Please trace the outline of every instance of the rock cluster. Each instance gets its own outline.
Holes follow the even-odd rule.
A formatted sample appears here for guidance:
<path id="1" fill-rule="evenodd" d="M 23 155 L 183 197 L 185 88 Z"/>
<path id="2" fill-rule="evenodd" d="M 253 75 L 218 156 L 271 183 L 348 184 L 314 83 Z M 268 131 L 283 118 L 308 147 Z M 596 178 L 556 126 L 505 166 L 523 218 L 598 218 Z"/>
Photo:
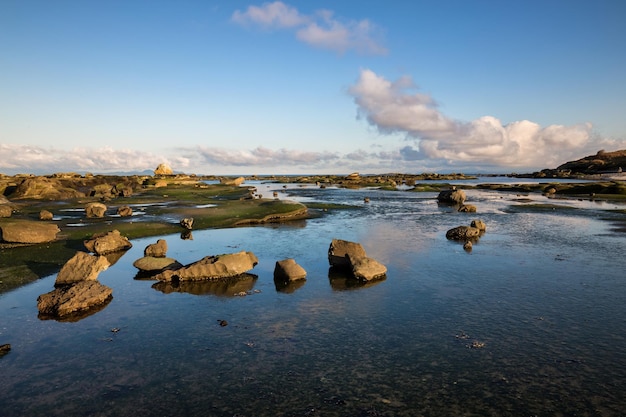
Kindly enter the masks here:
<path id="1" fill-rule="evenodd" d="M 486 232 L 486 225 L 484 221 L 480 220 L 473 220 L 469 226 L 461 225 L 448 230 L 446 233 L 446 238 L 450 240 L 460 241 L 464 244 L 464 248 L 469 252 L 472 248 L 474 243 L 478 242 L 479 238 Z"/>
<path id="2" fill-rule="evenodd" d="M 331 266 L 347 270 L 349 270 L 355 278 L 363 281 L 367 281 L 384 278 L 388 269 L 382 264 L 371 258 L 367 257 L 365 250 L 360 243 L 353 242 L 339 239 L 333 239 L 329 247 L 328 254 L 329 262 Z"/>

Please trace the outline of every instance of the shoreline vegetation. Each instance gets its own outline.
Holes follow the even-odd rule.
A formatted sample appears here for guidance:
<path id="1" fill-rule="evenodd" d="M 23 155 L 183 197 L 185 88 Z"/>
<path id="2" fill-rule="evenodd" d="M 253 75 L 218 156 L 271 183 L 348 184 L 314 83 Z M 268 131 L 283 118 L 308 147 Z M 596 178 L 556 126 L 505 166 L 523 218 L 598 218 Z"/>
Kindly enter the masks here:
<path id="1" fill-rule="evenodd" d="M 424 173 L 420 174 L 337 175 L 220 177 L 179 174 L 122 176 L 60 173 L 45 176 L 25 175 L 8 176 L 0 174 L 0 210 L 0 226 L 18 223 L 26 227 L 33 222 L 42 222 L 42 212 L 52 213 L 51 221 L 61 229 L 54 241 L 36 244 L 4 243 L 0 232 L 0 294 L 57 272 L 78 251 L 85 250 L 84 241 L 95 234 L 116 230 L 129 239 L 180 233 L 182 238 L 192 238 L 191 231 L 180 226 L 183 218 L 193 218 L 193 230 L 231 227 L 298 220 L 319 216 L 329 209 L 353 209 L 354 207 L 338 206 L 321 203 L 302 203 L 278 198 L 277 192 L 264 197 L 254 185 L 248 185 L 247 181 L 258 183 L 283 183 L 313 185 L 318 187 L 373 188 L 402 192 L 439 192 L 452 187 L 449 181 L 453 181 L 458 189 L 478 189 L 516 193 L 538 193 L 566 198 L 592 198 L 596 200 L 626 201 L 626 182 L 621 179 L 621 172 L 610 177 L 599 174 L 586 175 L 554 170 L 545 170 L 535 174 L 479 175 L 483 177 L 494 177 L 493 183 L 463 184 L 463 180 L 475 180 L 478 175 Z M 86 205 L 94 202 L 105 204 L 106 210 L 102 217 L 86 217 Z M 516 184 L 498 182 L 497 177 L 530 178 L 543 178 L 545 182 Z M 589 180 L 584 182 L 567 182 L 566 179 Z M 125 216 L 120 214 L 122 208 L 130 208 Z"/>

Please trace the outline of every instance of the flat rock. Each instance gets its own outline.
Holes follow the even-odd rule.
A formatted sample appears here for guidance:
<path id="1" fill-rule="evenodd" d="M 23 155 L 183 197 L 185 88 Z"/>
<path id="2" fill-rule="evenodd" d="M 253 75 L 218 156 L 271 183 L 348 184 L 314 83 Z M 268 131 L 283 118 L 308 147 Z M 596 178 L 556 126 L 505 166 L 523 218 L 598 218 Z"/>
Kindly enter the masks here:
<path id="1" fill-rule="evenodd" d="M 198 261 L 182 267 L 176 270 L 166 270 L 155 276 L 155 278 L 161 281 L 168 281 L 177 280 L 182 281 L 205 280 L 210 280 L 233 277 L 247 272 L 254 268 L 258 261 L 257 257 L 251 252 L 242 251 L 237 253 L 205 257 Z"/>
<path id="2" fill-rule="evenodd" d="M 33 221 L 18 221 L 1 224 L 0 227 L 0 240 L 11 243 L 17 243 L 34 244 L 50 242 L 56 239 L 56 237 L 60 230 L 56 224 L 52 224 Z"/>
<path id="3" fill-rule="evenodd" d="M 145 256 L 138 259 L 132 265 L 141 271 L 146 272 L 159 272 L 168 269 L 177 270 L 184 266 L 173 258 L 161 257 Z"/>
<path id="4" fill-rule="evenodd" d="M 37 306 L 40 314 L 62 317 L 74 313 L 86 310 L 105 303 L 112 297 L 112 288 L 103 285 L 97 281 L 82 281 L 73 285 L 59 287 L 48 293 L 40 295 L 37 300 Z"/>
<path id="5" fill-rule="evenodd" d="M 354 277 L 360 280 L 368 281 L 385 277 L 387 269 L 383 264 L 369 257 L 359 257 L 355 258 L 349 255 L 346 255 L 349 259 Z"/>
<path id="6" fill-rule="evenodd" d="M 57 275 L 55 285 L 60 285 L 71 284 L 82 281 L 87 280 L 93 281 L 97 279 L 99 273 L 107 269 L 110 265 L 109 260 L 103 256 L 94 256 L 87 253 L 79 251 L 70 259 L 65 263 Z"/>

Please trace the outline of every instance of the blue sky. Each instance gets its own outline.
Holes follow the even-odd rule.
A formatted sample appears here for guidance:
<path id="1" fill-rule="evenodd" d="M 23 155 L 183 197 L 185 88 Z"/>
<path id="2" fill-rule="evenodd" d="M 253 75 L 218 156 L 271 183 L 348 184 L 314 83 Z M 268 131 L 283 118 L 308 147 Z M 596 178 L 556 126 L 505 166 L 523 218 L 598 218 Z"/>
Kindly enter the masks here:
<path id="1" fill-rule="evenodd" d="M 213 1 L 49 1 L 5 0 L 0 3 L 0 173 L 117 172 L 152 170 L 163 161 L 179 172 L 202 174 L 255 174 L 427 172 L 532 172 L 604 150 L 626 150 L 626 2 L 603 0 L 593 2 L 573 0 L 509 1 L 494 0 L 291 2 Z"/>

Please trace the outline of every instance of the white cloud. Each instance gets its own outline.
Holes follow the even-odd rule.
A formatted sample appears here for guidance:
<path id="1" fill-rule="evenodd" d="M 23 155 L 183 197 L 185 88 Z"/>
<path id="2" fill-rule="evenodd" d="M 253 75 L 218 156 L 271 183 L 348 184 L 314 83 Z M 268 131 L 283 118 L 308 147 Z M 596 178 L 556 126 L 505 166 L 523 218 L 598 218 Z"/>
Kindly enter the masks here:
<path id="1" fill-rule="evenodd" d="M 365 118 L 382 133 L 406 133 L 408 138 L 415 140 L 418 150 L 408 146 L 401 151 L 403 156 L 413 160 L 430 158 L 467 163 L 477 163 L 503 167 L 554 167 L 574 157 L 579 158 L 583 152 L 594 152 L 609 141 L 591 136 L 591 123 L 583 123 L 571 126 L 554 125 L 543 127 L 533 122 L 525 120 L 504 124 L 494 116 L 485 116 L 469 122 L 456 121 L 443 114 L 430 96 L 415 92 L 416 88 L 410 78 L 404 77 L 393 83 L 369 70 L 362 70 L 358 82 L 348 90 L 358 107 L 358 115 Z"/>
<path id="2" fill-rule="evenodd" d="M 388 52 L 377 39 L 381 36 L 379 28 L 366 19 L 358 21 L 351 20 L 347 21 L 341 21 L 335 18 L 333 12 L 329 10 L 320 10 L 309 16 L 301 14 L 297 9 L 278 1 L 270 3 L 265 3 L 261 6 L 250 6 L 244 11 L 235 10 L 230 20 L 238 24 L 247 26 L 256 25 L 266 29 L 295 29 L 296 38 L 312 46 L 344 53 L 349 50 L 354 50 L 360 53 L 378 55 L 384 54 Z"/>

